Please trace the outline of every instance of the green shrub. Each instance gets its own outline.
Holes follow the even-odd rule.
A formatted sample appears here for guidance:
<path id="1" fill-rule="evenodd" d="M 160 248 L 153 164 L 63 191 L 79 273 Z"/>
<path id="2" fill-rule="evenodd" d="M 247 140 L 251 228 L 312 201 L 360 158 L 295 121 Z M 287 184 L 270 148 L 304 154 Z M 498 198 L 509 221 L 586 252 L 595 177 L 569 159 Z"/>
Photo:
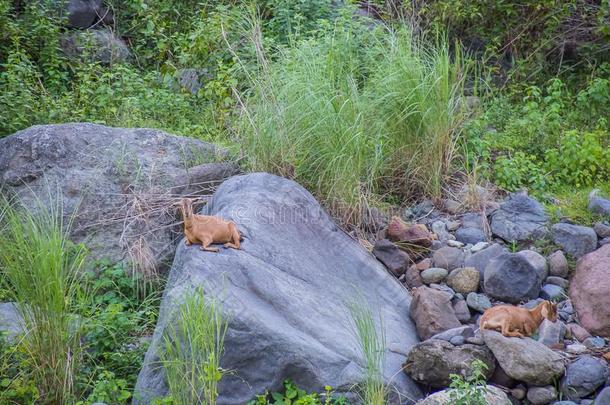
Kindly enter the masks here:
<path id="1" fill-rule="evenodd" d="M 475 360 L 471 365 L 471 372 L 469 376 L 465 377 L 456 374 L 452 374 L 449 394 L 452 405 L 487 405 L 488 403 L 485 396 L 488 391 L 486 383 L 485 373 L 484 373 L 487 368 L 486 364 L 479 360 Z"/>

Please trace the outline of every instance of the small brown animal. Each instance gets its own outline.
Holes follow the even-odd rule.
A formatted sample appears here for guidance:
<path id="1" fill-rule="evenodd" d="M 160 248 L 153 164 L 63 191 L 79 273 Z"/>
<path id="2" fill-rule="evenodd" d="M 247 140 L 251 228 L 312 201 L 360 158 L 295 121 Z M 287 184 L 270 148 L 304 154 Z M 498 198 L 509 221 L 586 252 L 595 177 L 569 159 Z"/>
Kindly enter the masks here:
<path id="1" fill-rule="evenodd" d="M 536 331 L 541 323 L 545 318 L 553 322 L 557 321 L 557 305 L 548 301 L 543 301 L 534 308 L 530 310 L 525 308 L 508 305 L 502 305 L 493 307 L 485 311 L 480 320 L 480 329 L 495 330 L 500 331 L 504 336 L 511 337 L 522 337 L 530 336 Z"/>
<path id="2" fill-rule="evenodd" d="M 180 203 L 180 209 L 183 217 L 184 223 L 185 244 L 189 246 L 195 243 L 201 243 L 201 250 L 219 252 L 218 248 L 207 247 L 211 244 L 216 243 L 224 243 L 224 246 L 229 248 L 240 249 L 240 242 L 241 236 L 235 224 L 231 221 L 227 221 L 215 216 L 197 215 L 193 213 L 192 208 L 193 199 L 183 198 Z"/>

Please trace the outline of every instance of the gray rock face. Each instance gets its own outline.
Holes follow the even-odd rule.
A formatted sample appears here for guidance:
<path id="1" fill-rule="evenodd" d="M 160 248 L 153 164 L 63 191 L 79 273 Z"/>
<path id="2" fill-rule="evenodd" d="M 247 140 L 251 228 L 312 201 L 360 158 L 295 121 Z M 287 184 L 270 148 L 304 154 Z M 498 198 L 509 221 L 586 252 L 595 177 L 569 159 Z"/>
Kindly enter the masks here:
<path id="1" fill-rule="evenodd" d="M 47 203 L 50 194 L 59 189 L 63 198 L 62 204 L 67 215 L 75 215 L 72 236 L 75 242 L 84 242 L 91 251 L 93 258 L 106 258 L 112 261 L 134 260 L 143 271 L 151 271 L 167 265 L 173 256 L 178 237 L 170 225 L 176 222 L 174 211 L 170 206 L 178 195 L 209 195 L 220 182 L 239 171 L 237 164 L 222 161 L 227 154 L 213 145 L 192 139 L 175 136 L 157 130 L 112 128 L 98 125 L 76 124 L 34 126 L 0 140 L 0 185 L 7 192 L 16 194 L 25 206 L 36 208 L 39 201 Z"/>
<path id="2" fill-rule="evenodd" d="M 61 47 L 66 55 L 71 58 L 80 58 L 86 55 L 89 60 L 99 62 L 105 65 L 110 65 L 114 63 L 122 63 L 129 62 L 132 58 L 131 52 L 125 42 L 120 38 L 116 37 L 112 31 L 103 27 L 102 29 L 92 29 L 84 31 L 76 31 L 68 33 L 61 38 Z"/>
<path id="3" fill-rule="evenodd" d="M 524 256 L 518 254 L 506 253 L 490 261 L 485 270 L 484 277 L 484 289 L 487 294 L 499 300 L 515 304 L 530 299 L 537 297 L 540 289 L 542 280 L 536 270 Z"/>
<path id="4" fill-rule="evenodd" d="M 222 184 L 204 210 L 204 214 L 217 215 L 234 221 L 244 236 L 241 250 L 223 249 L 218 253 L 203 252 L 196 246 L 179 245 L 166 287 L 155 332 L 136 386 L 134 402 L 149 404 L 153 398 L 164 395 L 167 391 L 157 356 L 163 345 L 163 330 L 175 320 L 176 302 L 196 286 L 203 286 L 207 295 L 222 298 L 224 314 L 230 319 L 221 366 L 236 373 L 226 376 L 220 383 L 218 404 L 243 404 L 266 390 L 279 390 L 285 377 L 293 379 L 298 386 L 308 391 L 322 391 L 325 384 L 331 385 L 341 394 L 363 379 L 363 363 L 348 306 L 358 297 L 361 304 L 369 306 L 374 314 L 381 314 L 387 345 L 384 381 L 394 386 L 397 391 L 415 399 L 421 396 L 418 387 L 400 371 L 409 350 L 418 342 L 415 328 L 408 315 L 411 298 L 405 288 L 376 260 L 356 242 L 338 228 L 309 193 L 294 182 L 264 173 L 232 177 Z"/>
<path id="5" fill-rule="evenodd" d="M 487 347 L 475 345 L 467 344 L 456 346 L 451 343 L 444 340 L 436 339 L 431 339 L 420 343 L 411 349 L 404 365 L 404 370 L 406 374 L 414 380 L 433 387 L 445 387 L 450 384 L 450 374 L 469 375 L 472 362 L 476 360 L 482 361 L 489 367 L 486 371 L 487 377 L 491 376 L 495 367 L 495 361 L 491 352 Z"/>
<path id="6" fill-rule="evenodd" d="M 554 379 L 561 377 L 564 372 L 564 366 L 562 357 L 548 348 L 543 344 L 530 338 L 513 338 L 505 337 L 499 332 L 484 330 L 483 335 L 486 344 L 493 353 L 503 370 L 511 377 L 517 380 L 526 382 L 533 385 L 542 386 L 552 384 Z"/>
<path id="7" fill-rule="evenodd" d="M 464 338 L 474 337 L 475 333 L 473 327 L 469 325 L 465 325 L 460 327 L 455 328 L 442 332 L 431 337 L 430 339 L 435 339 L 449 341 L 456 336 L 460 336 Z"/>
<path id="8" fill-rule="evenodd" d="M 405 273 L 410 263 L 410 259 L 408 254 L 400 249 L 392 242 L 386 239 L 382 239 L 377 241 L 376 242 L 372 252 L 375 257 L 380 261 L 397 277 Z"/>
<path id="9" fill-rule="evenodd" d="M 608 386 L 600 391 L 595 400 L 597 404 L 610 404 L 610 386 Z"/>
<path id="10" fill-rule="evenodd" d="M 517 254 L 525 257 L 535 270 L 538 275 L 539 279 L 542 281 L 547 278 L 548 274 L 548 265 L 546 259 L 540 254 L 534 251 L 530 250 L 521 250 Z"/>
<path id="11" fill-rule="evenodd" d="M 9 343 L 12 343 L 19 334 L 23 333 L 23 320 L 15 303 L 9 302 L 4 303 L 0 303 L 0 332 Z"/>
<path id="12" fill-rule="evenodd" d="M 491 228 L 493 235 L 497 236 L 507 241 L 522 241 L 531 240 L 543 237 L 547 234 L 548 218 L 544 211 L 542 205 L 525 193 L 521 192 L 511 194 L 491 216 Z"/>
<path id="13" fill-rule="evenodd" d="M 597 235 L 592 228 L 564 223 L 559 223 L 552 226 L 552 233 L 553 241 L 558 245 L 562 247 L 565 252 L 576 258 L 580 258 L 587 253 L 594 251 L 597 247 Z"/>
<path id="14" fill-rule="evenodd" d="M 462 299 L 458 299 L 454 301 L 452 305 L 457 319 L 461 322 L 467 322 L 471 319 L 471 314 L 468 306 L 466 301 Z"/>
<path id="15" fill-rule="evenodd" d="M 455 234 L 456 240 L 466 244 L 473 244 L 473 245 L 477 243 L 486 241 L 486 237 L 485 233 L 481 230 L 477 228 L 471 227 L 463 228 L 458 229 Z"/>
<path id="16" fill-rule="evenodd" d="M 409 311 L 410 316 L 416 324 L 417 334 L 422 341 L 442 332 L 461 326 L 461 324 L 455 314 L 451 304 L 451 296 L 447 293 L 426 287 L 418 287 L 415 291 Z"/>
<path id="17" fill-rule="evenodd" d="M 607 363 L 603 360 L 587 355 L 579 358 L 575 361 L 569 364 L 566 370 L 566 374 L 561 383 L 561 390 L 565 397 L 573 400 L 585 397 L 592 393 L 598 388 L 603 385 L 607 377 L 608 370 Z"/>
<path id="18" fill-rule="evenodd" d="M 454 269 L 459 267 L 463 267 L 464 259 L 464 253 L 461 249 L 454 247 L 445 246 L 435 251 L 432 258 L 434 266 L 446 269 L 450 271 Z"/>

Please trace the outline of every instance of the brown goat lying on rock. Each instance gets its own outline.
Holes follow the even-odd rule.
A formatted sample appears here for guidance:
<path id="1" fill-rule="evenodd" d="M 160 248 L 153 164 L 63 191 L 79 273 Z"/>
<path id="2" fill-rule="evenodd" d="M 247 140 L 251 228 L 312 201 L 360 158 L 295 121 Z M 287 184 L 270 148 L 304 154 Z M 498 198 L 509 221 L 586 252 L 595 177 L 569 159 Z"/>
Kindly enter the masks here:
<path id="1" fill-rule="evenodd" d="M 485 311 L 480 320 L 480 329 L 494 330 L 499 331 L 505 336 L 510 337 L 525 337 L 530 336 L 534 333 L 545 318 L 554 323 L 557 319 L 557 306 L 549 301 L 543 301 L 531 310 L 526 308 L 509 305 L 502 305 L 493 307 Z"/>
<path id="2" fill-rule="evenodd" d="M 241 236 L 235 224 L 231 221 L 227 221 L 215 216 L 197 215 L 193 213 L 192 207 L 193 199 L 183 198 L 180 203 L 180 209 L 183 217 L 184 223 L 185 244 L 189 246 L 194 243 L 201 243 L 201 250 L 219 252 L 219 248 L 212 248 L 207 246 L 214 243 L 224 243 L 224 246 L 229 248 L 240 249 L 240 242 Z"/>

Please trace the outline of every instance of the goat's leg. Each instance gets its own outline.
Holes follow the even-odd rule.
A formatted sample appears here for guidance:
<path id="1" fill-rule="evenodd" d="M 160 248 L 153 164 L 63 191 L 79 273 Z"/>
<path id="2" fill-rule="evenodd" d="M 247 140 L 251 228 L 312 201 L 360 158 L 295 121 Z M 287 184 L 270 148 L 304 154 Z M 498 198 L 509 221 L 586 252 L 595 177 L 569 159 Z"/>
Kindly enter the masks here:
<path id="1" fill-rule="evenodd" d="M 502 329 L 501 333 L 505 336 L 510 337 L 517 337 L 522 338 L 524 337 L 520 332 L 516 331 L 510 331 L 510 328 L 508 320 L 507 320 L 502 323 Z"/>
<path id="2" fill-rule="evenodd" d="M 240 235 L 235 224 L 231 222 L 228 226 L 231 233 L 231 242 L 225 243 L 224 246 L 229 248 L 240 249 Z"/>
<path id="3" fill-rule="evenodd" d="M 204 238 L 206 239 L 202 240 L 201 248 L 199 249 L 206 251 L 214 252 L 218 252 L 220 250 L 217 248 L 212 248 L 208 246 L 214 241 L 210 238 Z"/>

